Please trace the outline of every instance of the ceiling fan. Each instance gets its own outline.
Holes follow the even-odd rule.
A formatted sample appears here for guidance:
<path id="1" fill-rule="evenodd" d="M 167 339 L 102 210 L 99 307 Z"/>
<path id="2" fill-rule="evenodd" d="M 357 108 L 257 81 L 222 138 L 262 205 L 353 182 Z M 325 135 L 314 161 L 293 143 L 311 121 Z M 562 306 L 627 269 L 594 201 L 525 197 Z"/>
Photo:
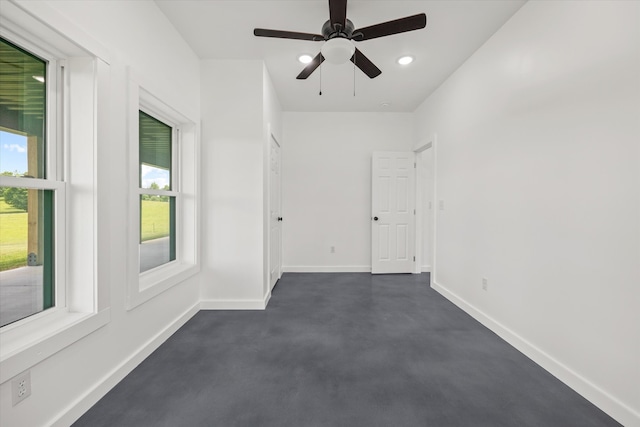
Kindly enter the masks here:
<path id="1" fill-rule="evenodd" d="M 426 15 L 423 13 L 370 26 L 356 29 L 351 21 L 346 18 L 347 0 L 329 0 L 330 19 L 325 22 L 321 30 L 322 34 L 315 34 L 256 28 L 254 32 L 254 36 L 315 41 L 325 41 L 320 51 L 302 71 L 296 79 L 307 79 L 325 59 L 335 63 L 343 63 L 349 60 L 369 77 L 374 78 L 381 74 L 381 70 L 376 66 L 358 49 L 349 40 L 358 42 L 400 33 L 426 28 Z"/>

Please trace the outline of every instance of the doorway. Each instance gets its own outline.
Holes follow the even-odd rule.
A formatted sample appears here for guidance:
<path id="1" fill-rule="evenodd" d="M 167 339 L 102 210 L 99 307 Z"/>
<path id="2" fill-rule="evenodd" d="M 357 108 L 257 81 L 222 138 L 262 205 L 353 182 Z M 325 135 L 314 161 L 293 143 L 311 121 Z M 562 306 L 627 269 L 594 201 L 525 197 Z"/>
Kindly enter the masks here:
<path id="1" fill-rule="evenodd" d="M 435 176 L 436 134 L 429 140 L 418 145 L 414 150 L 416 157 L 416 234 L 415 244 L 416 260 L 414 273 L 418 274 L 425 272 L 430 272 L 431 284 L 434 280 L 435 268 L 436 214 L 436 193 Z"/>

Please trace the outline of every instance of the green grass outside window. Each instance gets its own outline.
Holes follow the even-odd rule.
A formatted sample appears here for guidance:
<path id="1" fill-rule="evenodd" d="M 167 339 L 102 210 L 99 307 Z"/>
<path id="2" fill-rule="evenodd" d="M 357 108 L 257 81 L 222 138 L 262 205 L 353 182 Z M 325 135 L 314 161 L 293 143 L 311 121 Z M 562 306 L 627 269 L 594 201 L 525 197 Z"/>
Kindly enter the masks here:
<path id="1" fill-rule="evenodd" d="M 24 211 L 16 209 L 5 203 L 3 198 L 0 198 L 0 228 L 2 232 L 0 236 L 0 271 L 9 270 L 27 265 L 27 235 L 28 229 L 27 218 L 28 214 Z M 169 236 L 170 232 L 169 215 L 170 203 L 160 201 L 142 200 L 144 216 L 142 223 L 146 225 L 141 231 L 142 241 L 146 241 Z"/>

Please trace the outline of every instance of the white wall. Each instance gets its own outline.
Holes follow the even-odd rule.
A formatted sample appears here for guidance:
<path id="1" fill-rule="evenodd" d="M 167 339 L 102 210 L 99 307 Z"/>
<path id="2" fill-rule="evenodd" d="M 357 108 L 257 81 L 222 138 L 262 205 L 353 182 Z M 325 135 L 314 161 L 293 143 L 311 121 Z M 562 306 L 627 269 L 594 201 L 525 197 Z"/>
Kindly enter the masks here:
<path id="1" fill-rule="evenodd" d="M 250 301 L 258 307 L 263 299 L 263 254 L 263 143 L 263 62 L 255 60 L 208 60 L 202 62 L 202 153 L 203 171 L 203 252 L 202 297 L 210 308 L 225 308 L 218 304 L 226 304 L 227 309 Z"/>
<path id="2" fill-rule="evenodd" d="M 268 188 L 267 172 L 269 131 L 281 139 L 281 107 L 268 73 L 262 61 L 252 60 L 202 60 L 202 148 L 203 181 L 203 265 L 201 294 L 204 308 L 217 309 L 257 309 L 264 308 L 270 296 L 267 281 L 268 228 L 267 224 L 268 210 L 266 192 Z"/>
<path id="3" fill-rule="evenodd" d="M 125 311 L 127 246 L 127 206 L 129 183 L 123 170 L 127 170 L 127 85 L 126 66 L 130 66 L 148 82 L 148 89 L 196 122 L 200 118 L 199 65 L 198 59 L 169 23 L 153 2 L 55 2 L 28 2 L 33 10 L 48 9 L 61 14 L 72 26 L 58 29 L 63 32 L 81 30 L 110 51 L 111 82 L 108 89 L 110 105 L 108 111 L 99 111 L 103 144 L 98 149 L 97 167 L 98 183 L 98 268 L 96 275 L 99 284 L 108 288 L 110 299 L 111 321 L 104 327 L 31 368 L 32 395 L 15 407 L 11 406 L 10 382 L 0 385 L 0 426 L 32 426 L 49 425 L 60 417 L 60 425 L 68 424 L 80 415 L 167 337 L 172 328 L 190 317 L 199 301 L 199 282 L 196 277 L 178 285 L 131 311 Z"/>
<path id="4" fill-rule="evenodd" d="M 415 111 L 419 140 L 437 132 L 437 198 L 445 201 L 445 211 L 437 211 L 437 288 L 625 425 L 640 425 L 640 233 L 640 3 L 636 2 L 529 2 Z M 481 278 L 488 277 L 489 291 L 482 291 Z"/>
<path id="5" fill-rule="evenodd" d="M 307 113 L 285 112 L 283 122 L 282 178 L 283 182 L 283 265 L 285 271 L 371 271 L 371 156 L 374 151 L 411 151 L 414 143 L 412 115 L 408 113 Z M 335 246 L 335 253 L 330 253 L 330 246 Z"/>

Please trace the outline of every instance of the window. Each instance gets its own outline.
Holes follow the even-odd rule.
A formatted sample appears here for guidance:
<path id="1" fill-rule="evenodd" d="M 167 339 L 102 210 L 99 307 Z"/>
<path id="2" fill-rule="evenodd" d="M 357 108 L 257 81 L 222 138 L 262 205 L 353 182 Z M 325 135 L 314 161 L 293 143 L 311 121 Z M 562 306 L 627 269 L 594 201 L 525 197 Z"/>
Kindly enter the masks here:
<path id="1" fill-rule="evenodd" d="M 140 220 L 140 238 L 139 261 L 141 273 L 165 264 L 176 259 L 176 229 L 175 225 L 176 199 L 179 195 L 177 191 L 173 163 L 174 132 L 174 128 L 144 112 L 139 110 L 139 140 Z"/>
<path id="2" fill-rule="evenodd" d="M 197 206 L 198 160 L 197 128 L 195 122 L 143 88 L 134 72 L 130 69 L 129 131 L 131 195 L 130 204 L 129 264 L 128 269 L 129 279 L 127 308 L 131 309 L 197 273 L 199 269 L 197 228 L 199 220 Z"/>
<path id="3" fill-rule="evenodd" d="M 55 133 L 49 131 L 56 126 L 54 120 L 49 120 L 47 100 L 55 96 L 57 70 L 55 61 L 45 59 L 5 39 L 0 37 L 0 283 L 0 328 L 56 306 L 56 290 L 55 221 L 64 219 L 61 185 L 55 163 L 56 144 Z"/>
<path id="4" fill-rule="evenodd" d="M 50 10 L 25 3 L 18 7 L 14 2 L 3 2 L 0 26 L 0 384 L 8 380 L 106 324 L 110 318 L 107 283 L 97 281 L 97 228 L 96 155 L 106 132 L 98 132 L 98 126 L 105 123 L 99 113 L 108 108 L 109 75 L 108 51 Z M 73 43 L 66 35 L 74 34 Z"/>

